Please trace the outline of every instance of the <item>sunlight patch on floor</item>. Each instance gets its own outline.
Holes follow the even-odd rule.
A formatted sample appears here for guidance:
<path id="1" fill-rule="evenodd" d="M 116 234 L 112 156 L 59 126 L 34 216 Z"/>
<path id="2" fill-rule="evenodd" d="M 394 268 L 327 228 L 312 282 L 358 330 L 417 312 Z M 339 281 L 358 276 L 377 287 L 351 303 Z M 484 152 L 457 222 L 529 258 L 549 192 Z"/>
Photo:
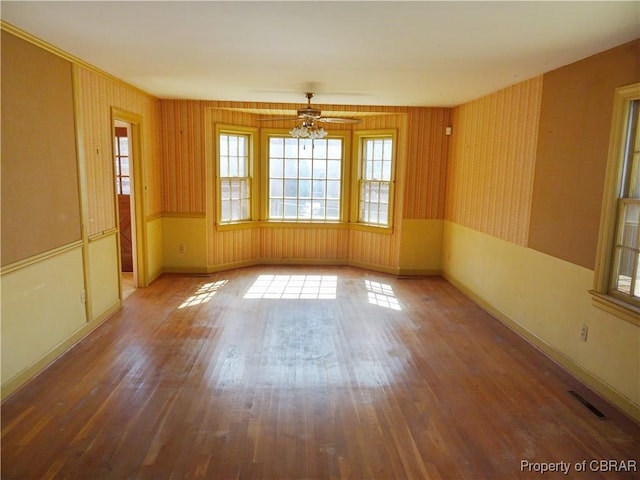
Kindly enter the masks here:
<path id="1" fill-rule="evenodd" d="M 244 296 L 244 298 L 252 299 L 336 299 L 337 281 L 337 276 L 333 275 L 260 275 Z"/>
<path id="2" fill-rule="evenodd" d="M 180 309 L 192 306 L 201 304 L 206 303 L 214 296 L 219 289 L 227 283 L 227 280 L 220 280 L 220 281 L 203 284 L 203 285 L 199 287 L 195 294 L 186 299 L 178 308 Z"/>
<path id="3" fill-rule="evenodd" d="M 365 284 L 367 291 L 369 303 L 391 309 L 400 311 L 401 307 L 399 302 L 395 295 L 391 286 L 387 284 L 368 280 L 365 280 Z"/>

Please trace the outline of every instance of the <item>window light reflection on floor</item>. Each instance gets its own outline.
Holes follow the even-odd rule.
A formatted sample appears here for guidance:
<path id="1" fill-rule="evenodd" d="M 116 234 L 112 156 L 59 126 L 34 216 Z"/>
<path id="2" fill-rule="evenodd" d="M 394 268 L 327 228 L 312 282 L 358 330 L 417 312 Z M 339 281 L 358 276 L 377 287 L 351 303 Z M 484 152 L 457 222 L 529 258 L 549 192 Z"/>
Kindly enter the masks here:
<path id="1" fill-rule="evenodd" d="M 366 289 L 367 289 L 369 303 L 380 306 L 382 307 L 400 311 L 401 309 L 398 299 L 396 298 L 392 288 L 390 285 L 369 280 L 365 280 Z"/>
<path id="2" fill-rule="evenodd" d="M 244 296 L 244 298 L 265 299 L 336 299 L 337 281 L 337 276 L 325 275 L 260 275 Z"/>
<path id="3" fill-rule="evenodd" d="M 207 303 L 215 294 L 219 289 L 227 283 L 227 280 L 220 280 L 220 281 L 203 284 L 195 293 L 195 294 L 186 299 L 178 308 L 180 309 L 200 304 Z"/>

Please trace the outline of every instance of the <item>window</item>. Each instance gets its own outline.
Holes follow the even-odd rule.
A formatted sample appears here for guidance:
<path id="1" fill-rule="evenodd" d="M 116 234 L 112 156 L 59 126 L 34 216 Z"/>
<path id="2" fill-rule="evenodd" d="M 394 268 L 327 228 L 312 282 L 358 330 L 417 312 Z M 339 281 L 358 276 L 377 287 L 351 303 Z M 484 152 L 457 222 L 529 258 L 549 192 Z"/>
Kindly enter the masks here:
<path id="1" fill-rule="evenodd" d="M 130 195 L 130 176 L 129 153 L 129 142 L 127 128 L 125 127 L 115 127 L 114 147 L 115 157 L 116 183 L 116 190 L 118 195 Z"/>
<path id="2" fill-rule="evenodd" d="M 252 213 L 252 179 L 251 172 L 252 150 L 252 134 L 248 133 L 219 130 L 218 135 L 218 172 L 219 210 L 219 223 L 230 223 L 250 220 Z"/>
<path id="3" fill-rule="evenodd" d="M 612 255 L 612 268 L 609 293 L 636 304 L 640 304 L 640 280 L 639 275 L 640 243 L 639 239 L 640 231 L 639 227 L 640 219 L 640 135 L 638 135 L 638 113 L 640 106 L 640 99 L 630 102 L 627 114 L 623 155 L 621 156 L 622 163 L 620 187 L 617 196 L 617 208 L 616 233 Z"/>
<path id="4" fill-rule="evenodd" d="M 594 290 L 591 291 L 595 305 L 640 326 L 640 126 L 640 84 L 619 88 L 616 93 L 610 145 L 601 222 Z"/>
<path id="5" fill-rule="evenodd" d="M 341 217 L 343 150 L 343 138 L 299 139 L 287 136 L 269 135 L 267 143 L 268 155 L 268 219 L 284 221 L 339 221 Z"/>
<path id="6" fill-rule="evenodd" d="M 393 184 L 394 156 L 394 139 L 392 134 L 375 136 L 361 136 L 358 162 L 359 166 L 358 211 L 357 217 L 359 223 L 376 226 L 387 227 L 391 226 L 391 204 Z"/>

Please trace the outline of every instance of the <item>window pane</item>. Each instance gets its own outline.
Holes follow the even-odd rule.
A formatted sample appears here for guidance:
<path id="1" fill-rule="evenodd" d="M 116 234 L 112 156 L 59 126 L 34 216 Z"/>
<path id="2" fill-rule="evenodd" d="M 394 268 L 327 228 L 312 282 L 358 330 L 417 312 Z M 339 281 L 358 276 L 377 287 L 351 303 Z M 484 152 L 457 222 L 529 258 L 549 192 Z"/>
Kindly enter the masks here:
<path id="1" fill-rule="evenodd" d="M 119 154 L 122 155 L 128 155 L 129 151 L 129 146 L 128 137 L 118 137 L 119 141 Z"/>
<path id="2" fill-rule="evenodd" d="M 300 180 L 299 183 L 299 197 L 304 198 L 311 198 L 311 181 L 309 180 Z"/>
<path id="3" fill-rule="evenodd" d="M 379 196 L 381 204 L 382 203 L 387 204 L 389 203 L 389 184 L 387 183 L 382 183 L 380 186 Z"/>
<path id="4" fill-rule="evenodd" d="M 634 261 L 635 256 L 633 250 L 620 248 L 616 252 L 616 256 L 615 260 L 617 273 L 614 279 L 614 289 L 625 294 L 630 294 L 631 290 L 631 279 L 633 275 Z"/>
<path id="5" fill-rule="evenodd" d="M 284 142 L 285 147 L 284 150 L 284 156 L 287 158 L 298 158 L 298 140 L 293 138 L 286 138 Z"/>
<path id="6" fill-rule="evenodd" d="M 298 157 L 301 159 L 308 159 L 312 158 L 314 147 L 315 141 L 312 143 L 311 139 L 299 139 L 299 152 Z"/>
<path id="7" fill-rule="evenodd" d="M 247 198 L 242 201 L 240 216 L 240 219 L 248 219 L 250 216 L 250 206 L 249 199 Z"/>
<path id="8" fill-rule="evenodd" d="M 284 193 L 285 197 L 288 197 L 293 198 L 297 197 L 297 180 L 285 180 L 284 185 Z"/>
<path id="9" fill-rule="evenodd" d="M 332 179 L 339 179 L 341 176 L 341 162 L 336 160 L 329 160 L 327 163 L 327 178 Z"/>
<path id="10" fill-rule="evenodd" d="M 339 199 L 340 197 L 340 182 L 338 181 L 327 181 L 327 197 L 331 199 Z"/>
<path id="11" fill-rule="evenodd" d="M 241 194 L 242 198 L 246 199 L 250 198 L 250 185 L 249 178 L 246 177 L 241 179 Z"/>
<path id="12" fill-rule="evenodd" d="M 271 199 L 270 202 L 270 217 L 273 218 L 282 218 L 283 214 L 283 200 L 281 199 Z"/>
<path id="13" fill-rule="evenodd" d="M 121 193 L 125 195 L 129 195 L 130 193 L 130 179 L 127 177 L 121 177 L 121 181 L 122 189 Z"/>
<path id="14" fill-rule="evenodd" d="M 247 145 L 247 138 L 243 136 L 239 136 L 241 137 L 235 137 L 237 138 L 238 146 L 238 155 L 239 157 L 243 157 L 247 156 L 248 152 Z"/>
<path id="15" fill-rule="evenodd" d="M 238 171 L 238 161 L 236 157 L 229 157 L 228 162 L 229 160 L 229 169 L 228 176 L 232 177 L 237 176 L 238 176 L 239 172 Z"/>
<path id="16" fill-rule="evenodd" d="M 274 179 L 270 180 L 270 197 L 282 197 L 284 192 L 283 185 L 283 181 L 279 179 Z"/>
<path id="17" fill-rule="evenodd" d="M 221 156 L 226 156 L 229 154 L 228 147 L 228 136 L 223 134 L 221 134 L 219 138 L 219 151 Z"/>
<path id="18" fill-rule="evenodd" d="M 390 184 L 392 168 L 392 138 L 372 138 L 362 140 L 362 148 L 361 169 L 362 175 L 360 187 L 360 208 L 359 221 L 377 225 L 389 225 Z"/>
<path id="19" fill-rule="evenodd" d="M 218 167 L 220 182 L 219 200 L 221 205 L 221 222 L 245 220 L 250 219 L 250 200 L 251 196 L 249 170 L 249 146 L 250 136 L 241 134 L 220 133 L 218 145 L 219 150 Z"/>
<path id="20" fill-rule="evenodd" d="M 388 223 L 388 210 L 382 205 L 380 205 L 380 208 L 378 213 L 379 217 L 379 224 L 383 225 L 387 225 Z"/>
<path id="21" fill-rule="evenodd" d="M 314 142 L 314 146 L 313 157 L 319 159 L 325 159 L 327 156 L 327 140 L 317 140 Z"/>
<path id="22" fill-rule="evenodd" d="M 223 221 L 227 221 L 231 219 L 231 212 L 230 201 L 228 200 L 223 199 L 221 202 L 221 220 Z"/>
<path id="23" fill-rule="evenodd" d="M 269 143 L 269 152 L 271 158 L 284 158 L 284 138 L 277 138 L 271 137 Z"/>
<path id="24" fill-rule="evenodd" d="M 234 179 L 231 183 L 231 198 L 232 200 L 239 199 L 240 197 L 240 186 L 238 182 Z"/>
<path id="25" fill-rule="evenodd" d="M 298 174 L 298 163 L 297 159 L 292 159 L 289 158 L 285 159 L 285 178 L 297 178 Z"/>
<path id="26" fill-rule="evenodd" d="M 282 178 L 284 174 L 284 164 L 283 159 L 279 158 L 271 158 L 270 161 L 270 176 L 275 177 Z"/>
<path id="27" fill-rule="evenodd" d="M 312 174 L 312 161 L 310 160 L 301 160 L 299 166 L 299 174 L 300 178 L 311 178 Z"/>
<path id="28" fill-rule="evenodd" d="M 223 157 L 221 156 L 219 163 L 219 173 L 220 177 L 228 177 L 229 175 L 228 161 L 228 157 Z"/>
<path id="29" fill-rule="evenodd" d="M 314 158 L 313 165 L 313 178 L 316 179 L 322 179 L 326 178 L 326 161 L 324 160 L 315 160 Z"/>
<path id="30" fill-rule="evenodd" d="M 342 141 L 338 139 L 329 139 L 327 142 L 327 153 L 326 157 L 329 159 L 342 160 Z"/>
<path id="31" fill-rule="evenodd" d="M 320 180 L 314 180 L 313 183 L 313 197 L 316 198 L 325 198 L 326 194 L 326 184 L 324 181 Z"/>
<path id="32" fill-rule="evenodd" d="M 298 206 L 298 218 L 306 219 L 310 219 L 311 217 L 311 208 L 312 204 L 310 199 L 299 199 Z"/>
<path id="33" fill-rule="evenodd" d="M 284 209 L 284 217 L 286 218 L 293 219 L 297 218 L 297 202 L 295 199 L 291 200 L 292 199 L 287 199 L 285 200 Z"/>
<path id="34" fill-rule="evenodd" d="M 322 200 L 314 200 L 312 204 L 312 218 L 318 219 L 322 219 L 327 218 L 326 215 L 325 202 Z"/>
<path id="35" fill-rule="evenodd" d="M 364 222 L 368 222 L 369 216 L 369 212 L 368 208 L 369 204 L 365 201 L 361 201 L 359 209 L 360 211 L 359 221 Z"/>
<path id="36" fill-rule="evenodd" d="M 338 200 L 328 200 L 326 203 L 327 212 L 326 214 L 327 218 L 331 219 L 338 220 L 340 215 L 340 204 Z"/>
<path id="37" fill-rule="evenodd" d="M 332 221 L 340 217 L 334 217 L 340 209 L 342 139 L 320 139 L 314 140 L 271 137 L 269 144 L 270 201 L 269 214 L 270 218 L 289 219 L 320 220 L 327 218 L 326 197 L 329 192 L 337 206 L 332 211 Z M 339 155 L 329 164 L 327 158 L 331 149 Z M 331 181 L 327 182 L 327 169 L 331 167 Z M 276 153 L 280 153 L 284 158 L 277 158 Z M 284 197 L 284 202 L 273 202 Z"/>
<path id="38" fill-rule="evenodd" d="M 237 136 L 228 136 L 228 152 L 229 156 L 237 156 L 238 154 L 238 141 Z"/>
<path id="39" fill-rule="evenodd" d="M 624 210 L 624 220 L 622 226 L 622 230 L 620 233 L 620 244 L 637 249 L 638 243 L 638 227 L 640 216 L 640 204 L 627 204 L 623 203 L 622 206 Z"/>

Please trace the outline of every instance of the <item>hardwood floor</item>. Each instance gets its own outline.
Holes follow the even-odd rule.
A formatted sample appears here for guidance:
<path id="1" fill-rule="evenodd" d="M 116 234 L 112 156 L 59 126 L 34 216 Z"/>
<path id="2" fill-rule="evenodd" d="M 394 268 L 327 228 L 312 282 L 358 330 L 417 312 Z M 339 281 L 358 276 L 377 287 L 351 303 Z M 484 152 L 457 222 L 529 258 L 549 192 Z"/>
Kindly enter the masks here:
<path id="1" fill-rule="evenodd" d="M 640 473 L 592 472 L 592 459 L 640 462 L 640 427 L 608 405 L 440 278 L 405 279 L 346 267 L 255 267 L 203 276 L 165 275 L 145 289 L 138 289 L 125 301 L 123 309 L 2 404 L 2 479 L 157 479 L 429 479 L 638 478 Z M 570 464 L 570 474 L 532 471 L 559 461 Z M 568 392 L 576 391 L 606 416 L 600 419 Z M 587 473 L 575 473 L 575 463 L 585 460 Z M 539 462 L 529 472 L 522 461 Z"/>

